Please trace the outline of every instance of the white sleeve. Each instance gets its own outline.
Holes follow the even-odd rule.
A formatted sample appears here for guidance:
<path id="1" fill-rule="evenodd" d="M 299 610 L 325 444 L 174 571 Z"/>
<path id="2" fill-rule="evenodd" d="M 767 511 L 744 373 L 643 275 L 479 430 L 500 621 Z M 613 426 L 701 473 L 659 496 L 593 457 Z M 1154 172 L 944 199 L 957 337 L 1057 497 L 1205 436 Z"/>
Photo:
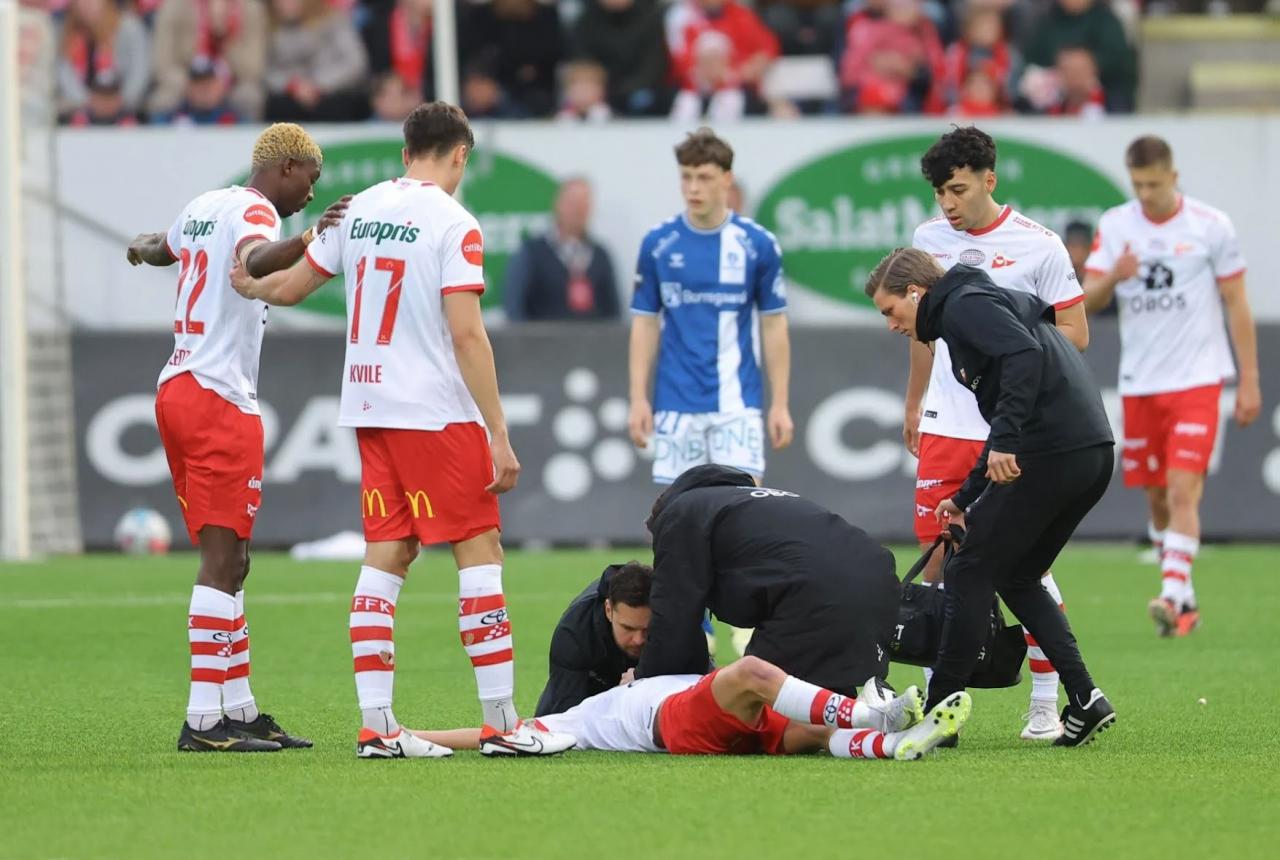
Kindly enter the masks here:
<path id="1" fill-rule="evenodd" d="M 453 292 L 472 291 L 483 294 L 485 288 L 483 266 L 483 236 L 478 222 L 473 217 L 460 220 L 447 228 L 442 238 L 441 252 L 441 294 L 446 295 Z"/>
<path id="2" fill-rule="evenodd" d="M 166 237 L 166 244 L 169 252 L 175 261 L 179 259 L 180 248 L 182 232 L 186 218 L 186 209 L 184 209 L 173 223 L 167 232 Z"/>
<path id="3" fill-rule="evenodd" d="M 1038 296 L 1057 310 L 1061 310 L 1083 301 L 1084 294 L 1065 246 L 1056 234 L 1046 238 L 1044 253 L 1036 279 L 1036 291 Z"/>
<path id="4" fill-rule="evenodd" d="M 317 235 L 306 249 L 304 255 L 310 265 L 318 274 L 331 278 L 342 271 L 342 249 L 346 219 L 328 227 Z"/>
<path id="5" fill-rule="evenodd" d="M 1225 280 L 1242 274 L 1247 268 L 1246 260 L 1241 252 L 1233 224 L 1226 215 L 1222 213 L 1220 220 L 1214 221 L 1214 228 L 1211 232 L 1211 241 L 1210 256 L 1214 275 L 1219 280 Z"/>
<path id="6" fill-rule="evenodd" d="M 1117 231 L 1114 218 L 1107 217 L 1111 213 L 1106 213 L 1100 220 L 1086 264 L 1086 272 L 1093 274 L 1109 274 L 1124 249 L 1124 239 Z"/>

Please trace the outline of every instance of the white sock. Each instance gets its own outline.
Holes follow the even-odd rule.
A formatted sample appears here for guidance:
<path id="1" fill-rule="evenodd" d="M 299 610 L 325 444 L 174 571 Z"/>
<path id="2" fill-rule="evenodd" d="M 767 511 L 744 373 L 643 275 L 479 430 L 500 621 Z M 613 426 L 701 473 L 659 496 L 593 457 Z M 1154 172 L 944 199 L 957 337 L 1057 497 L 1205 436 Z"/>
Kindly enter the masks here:
<path id="1" fill-rule="evenodd" d="M 1192 567 L 1199 548 L 1198 539 L 1172 531 L 1166 531 L 1161 561 L 1162 581 L 1161 598 L 1172 600 L 1180 608 L 1193 605 L 1195 600 L 1192 582 Z"/>
<path id="2" fill-rule="evenodd" d="M 486 564 L 459 569 L 459 624 L 460 638 L 473 667 L 485 725 L 504 732 L 513 730 L 519 722 L 513 699 L 514 683 L 513 643 L 510 622 L 502 589 L 502 567 L 498 564 Z"/>
<path id="3" fill-rule="evenodd" d="M 1027 654 L 1028 666 L 1032 676 L 1032 688 L 1030 696 L 1031 701 L 1048 701 L 1056 704 L 1058 697 L 1059 675 L 1029 631 L 1023 627 L 1025 641 L 1028 647 Z M 1041 586 L 1059 606 L 1063 608 L 1062 596 L 1050 571 L 1041 578 Z"/>
<path id="4" fill-rule="evenodd" d="M 828 748 L 832 755 L 839 758 L 892 758 L 902 733 L 887 734 L 871 729 L 855 729 L 851 730 L 835 730 L 828 741 Z"/>
<path id="5" fill-rule="evenodd" d="M 205 586 L 197 585 L 193 587 L 189 609 L 188 632 L 191 668 L 191 678 L 186 720 L 192 729 L 202 731 L 210 729 L 222 719 L 221 697 L 231 653 L 231 634 L 236 605 L 233 595 Z"/>
<path id="6" fill-rule="evenodd" d="M 1162 554 L 1165 535 L 1165 530 L 1157 529 L 1153 521 L 1148 520 L 1147 531 L 1149 540 L 1157 555 Z"/>
<path id="7" fill-rule="evenodd" d="M 853 699 L 820 687 L 792 676 L 786 677 L 772 706 L 775 711 L 793 721 L 844 729 L 866 724 L 870 717 L 867 706 Z"/>
<path id="8" fill-rule="evenodd" d="M 249 634 L 244 609 L 244 591 L 240 590 L 235 594 L 236 616 L 232 628 L 232 650 L 226 680 L 223 687 L 223 709 L 229 718 L 242 722 L 252 722 L 260 714 L 249 685 L 250 667 Z"/>
<path id="9" fill-rule="evenodd" d="M 366 565 L 362 566 L 353 597 L 349 620 L 357 695 L 364 726 L 384 736 L 393 735 L 400 730 L 392 711 L 395 658 L 394 651 L 394 618 L 396 601 L 404 582 L 403 578 Z"/>

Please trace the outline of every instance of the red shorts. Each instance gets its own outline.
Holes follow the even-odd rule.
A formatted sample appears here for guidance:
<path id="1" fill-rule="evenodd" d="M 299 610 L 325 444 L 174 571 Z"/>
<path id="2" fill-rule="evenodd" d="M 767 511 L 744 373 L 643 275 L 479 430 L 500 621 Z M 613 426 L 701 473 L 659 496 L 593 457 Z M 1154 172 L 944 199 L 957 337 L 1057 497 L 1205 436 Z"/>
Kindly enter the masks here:
<path id="1" fill-rule="evenodd" d="M 202 387 L 190 373 L 184 373 L 165 382 L 158 391 L 156 401 L 157 424 L 188 533 L 193 543 L 198 544 L 198 533 L 205 525 L 231 528 L 241 540 L 250 538 L 260 504 L 264 457 L 262 421 L 259 416 L 243 412 L 214 391 Z"/>
<path id="2" fill-rule="evenodd" d="M 1183 390 L 1142 396 L 1123 397 L 1124 431 L 1122 466 L 1125 485 L 1129 487 L 1166 486 L 1166 469 L 1174 468 L 1203 474 L 1207 471 L 1215 443 L 1219 420 L 1219 405 L 1222 383 Z"/>
<path id="3" fill-rule="evenodd" d="M 457 543 L 500 527 L 498 498 L 484 489 L 493 481 L 493 463 L 486 430 L 478 423 L 451 424 L 439 431 L 374 428 L 356 429 L 362 467 L 361 499 L 364 534 L 367 541 L 392 541 L 415 537 L 423 544 Z"/>
<path id="4" fill-rule="evenodd" d="M 717 672 L 713 672 L 688 689 L 664 699 L 659 709 L 659 729 L 665 748 L 672 754 L 745 755 L 763 753 L 771 755 L 784 755 L 783 738 L 789 720 L 765 705 L 758 726 L 752 727 L 723 710 L 714 698 L 710 685 Z"/>
<path id="5" fill-rule="evenodd" d="M 948 437 L 925 433 L 921 435 L 916 487 L 914 524 L 917 537 L 922 544 L 931 544 L 941 532 L 941 525 L 933 513 L 941 502 L 952 497 L 958 492 L 981 455 L 986 442 Z"/>

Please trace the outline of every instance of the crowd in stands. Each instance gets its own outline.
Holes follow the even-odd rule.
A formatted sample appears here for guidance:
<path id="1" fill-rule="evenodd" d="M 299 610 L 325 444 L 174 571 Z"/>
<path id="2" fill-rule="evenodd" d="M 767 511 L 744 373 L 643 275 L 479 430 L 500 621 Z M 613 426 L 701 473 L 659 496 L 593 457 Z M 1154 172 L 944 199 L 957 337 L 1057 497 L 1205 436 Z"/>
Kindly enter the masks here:
<path id="1" fill-rule="evenodd" d="M 473 118 L 548 118 L 595 123 L 616 116 L 669 116 L 683 121 L 732 119 L 743 115 L 854 114 L 922 114 L 981 117 L 1011 112 L 1088 116 L 1133 110 L 1137 65 L 1130 31 L 1138 0 L 615 0 L 456 0 L 460 101 Z M 418 101 L 435 97 L 432 48 L 432 0 L 45 0 L 59 27 L 58 107 L 62 120 L 75 126 L 156 123 L 220 124 L 268 121 L 400 121 Z"/>

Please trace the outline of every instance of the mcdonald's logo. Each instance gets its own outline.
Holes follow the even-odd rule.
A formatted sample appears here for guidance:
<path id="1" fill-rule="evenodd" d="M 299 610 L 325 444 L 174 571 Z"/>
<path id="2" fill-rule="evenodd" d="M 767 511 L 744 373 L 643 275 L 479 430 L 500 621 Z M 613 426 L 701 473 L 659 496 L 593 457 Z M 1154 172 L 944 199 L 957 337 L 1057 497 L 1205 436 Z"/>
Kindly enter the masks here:
<path id="1" fill-rule="evenodd" d="M 380 491 L 376 489 L 371 490 L 362 490 L 362 510 L 365 517 L 373 517 L 374 504 L 376 500 L 379 511 L 379 516 L 385 518 L 387 514 L 384 500 Z"/>
<path id="2" fill-rule="evenodd" d="M 411 508 L 413 518 L 419 518 L 422 507 L 424 505 L 427 518 L 434 518 L 434 512 L 427 494 L 423 491 L 419 490 L 412 493 L 406 491 L 405 496 Z"/>

